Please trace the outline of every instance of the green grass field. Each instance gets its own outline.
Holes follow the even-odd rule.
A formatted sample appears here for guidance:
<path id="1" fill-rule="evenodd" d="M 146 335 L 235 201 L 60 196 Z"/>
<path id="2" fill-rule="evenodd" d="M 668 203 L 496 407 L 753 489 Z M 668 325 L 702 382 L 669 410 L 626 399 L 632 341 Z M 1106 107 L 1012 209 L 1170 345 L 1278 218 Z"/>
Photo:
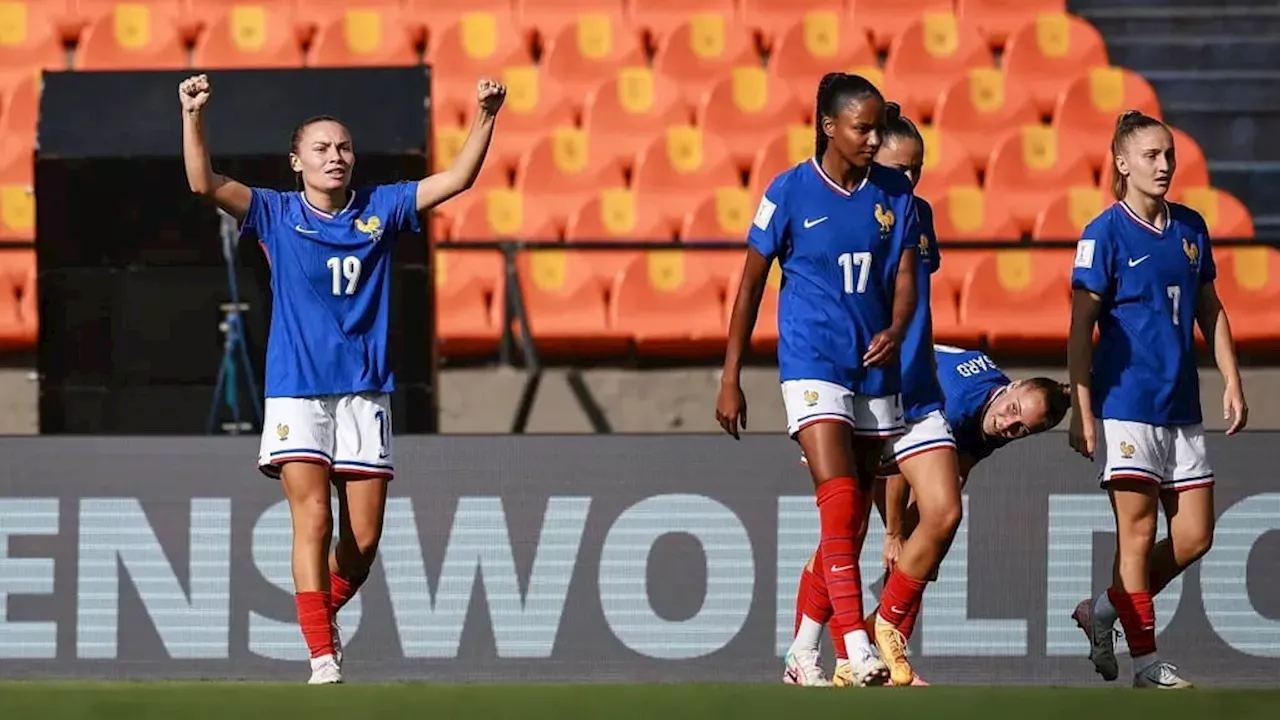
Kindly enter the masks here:
<path id="1" fill-rule="evenodd" d="M 0 719 L 77 720 L 81 719 L 248 720 L 252 718 L 303 720 L 322 716 L 342 720 L 406 718 L 543 718 L 561 720 L 576 718 L 675 720 L 682 718 L 766 718 L 770 719 L 836 717 L 1014 720 L 1083 720 L 1151 718 L 1161 720 L 1280 719 L 1280 690 L 1198 690 L 1167 692 L 1120 689 L 937 687 L 932 688 L 847 690 L 794 688 L 778 685 L 497 685 L 365 684 L 321 687 L 256 683 L 0 683 Z"/>

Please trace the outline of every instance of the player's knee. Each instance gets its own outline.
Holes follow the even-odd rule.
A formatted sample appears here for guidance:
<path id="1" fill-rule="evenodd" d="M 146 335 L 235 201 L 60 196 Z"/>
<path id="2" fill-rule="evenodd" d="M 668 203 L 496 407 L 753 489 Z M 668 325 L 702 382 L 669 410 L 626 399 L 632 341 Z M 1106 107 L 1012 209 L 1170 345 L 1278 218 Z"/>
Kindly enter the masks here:
<path id="1" fill-rule="evenodd" d="M 1174 541 L 1179 559 L 1189 564 L 1198 560 L 1211 550 L 1213 542 L 1213 528 L 1211 523 L 1208 527 L 1199 527 L 1188 530 L 1183 528 L 1175 537 Z"/>
<path id="2" fill-rule="evenodd" d="M 296 537 L 303 540 L 319 543 L 327 543 L 332 536 L 333 530 L 333 522 L 331 512 L 326 498 L 307 498 L 295 503 L 292 509 L 294 532 Z"/>
<path id="3" fill-rule="evenodd" d="M 1145 559 L 1156 541 L 1156 534 L 1154 524 L 1142 523 L 1132 523 L 1121 527 L 1119 533 L 1118 552 L 1123 557 L 1140 557 Z"/>

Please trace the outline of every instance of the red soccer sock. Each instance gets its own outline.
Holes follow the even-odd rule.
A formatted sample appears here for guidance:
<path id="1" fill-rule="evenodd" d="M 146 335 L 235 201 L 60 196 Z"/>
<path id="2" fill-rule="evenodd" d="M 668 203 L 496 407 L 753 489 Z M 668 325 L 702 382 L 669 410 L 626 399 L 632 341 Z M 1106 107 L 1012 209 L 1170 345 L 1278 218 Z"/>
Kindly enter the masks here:
<path id="1" fill-rule="evenodd" d="M 330 572 L 330 602 L 331 610 L 335 614 L 351 600 L 368 577 L 367 573 L 358 577 L 344 578 L 337 574 Z"/>
<path id="2" fill-rule="evenodd" d="M 1108 597 L 1116 611 L 1128 644 L 1131 657 L 1139 657 L 1152 654 L 1156 651 L 1155 629 L 1155 614 L 1150 591 L 1143 591 L 1131 593 L 1112 587 L 1107 590 Z"/>
<path id="3" fill-rule="evenodd" d="M 331 614 L 329 593 L 322 591 L 307 591 L 296 593 L 295 598 L 299 625 L 312 658 L 334 654 L 331 630 Z"/>
<path id="4" fill-rule="evenodd" d="M 809 576 L 809 589 L 803 614 L 819 624 L 828 624 L 832 617 L 833 610 L 825 578 L 821 573 L 810 570 L 806 570 L 805 574 Z M 821 553 L 816 558 L 815 563 L 821 563 Z"/>
<path id="5" fill-rule="evenodd" d="M 795 614 L 793 632 L 793 637 L 798 634 L 801 622 L 804 615 L 812 588 L 812 581 L 813 573 L 806 567 L 802 571 L 799 581 L 795 603 Z"/>
<path id="6" fill-rule="evenodd" d="M 861 500 L 855 480 L 849 476 L 824 481 L 816 490 L 821 526 L 821 567 L 833 611 L 833 620 L 837 620 L 843 634 L 865 628 L 861 590 L 861 577 L 858 563 L 859 549 L 855 540 L 859 523 Z"/>
<path id="7" fill-rule="evenodd" d="M 913 636 L 914 628 L 922 607 L 923 593 L 921 593 L 920 597 L 915 604 L 904 617 L 898 627 L 904 638 L 909 639 Z"/>
<path id="8" fill-rule="evenodd" d="M 904 620 L 919 602 L 926 586 L 926 581 L 913 578 L 907 575 L 900 568 L 895 568 L 889 575 L 882 592 L 878 611 L 879 617 L 895 627 L 900 629 Z"/>

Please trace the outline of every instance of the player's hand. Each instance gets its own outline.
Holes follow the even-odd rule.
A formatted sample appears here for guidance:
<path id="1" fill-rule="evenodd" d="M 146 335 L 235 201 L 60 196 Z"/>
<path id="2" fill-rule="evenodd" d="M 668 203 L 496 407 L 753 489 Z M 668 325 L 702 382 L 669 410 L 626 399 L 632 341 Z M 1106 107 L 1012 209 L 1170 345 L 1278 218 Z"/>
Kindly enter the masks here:
<path id="1" fill-rule="evenodd" d="M 716 418 L 718 422 L 725 431 L 736 439 L 740 439 L 739 428 L 745 430 L 747 426 L 747 403 L 739 384 L 735 381 L 724 381 L 721 385 L 716 404 Z"/>
<path id="2" fill-rule="evenodd" d="M 1073 410 L 1069 430 L 1069 443 L 1074 450 L 1089 460 L 1093 460 L 1096 448 L 1096 424 L 1091 417 L 1087 423 L 1077 410 Z"/>
<path id="3" fill-rule="evenodd" d="M 903 543 L 902 538 L 896 534 L 886 534 L 884 542 L 883 559 L 884 567 L 886 571 L 891 571 L 896 564 L 900 555 Z"/>
<path id="4" fill-rule="evenodd" d="M 1226 431 L 1226 435 L 1233 435 L 1246 427 L 1248 416 L 1248 407 L 1241 389 L 1235 385 L 1228 385 L 1224 393 L 1223 402 L 1223 418 L 1231 424 Z"/>
<path id="5" fill-rule="evenodd" d="M 484 78 L 479 81 L 477 89 L 477 97 L 480 108 L 490 114 L 497 114 L 505 99 L 507 91 L 506 86 L 492 79 Z"/>
<path id="6" fill-rule="evenodd" d="M 887 365 L 895 361 L 902 339 L 900 333 L 891 328 L 883 331 L 873 337 L 862 360 L 865 366 L 874 367 Z"/>
<path id="7" fill-rule="evenodd" d="M 206 75 L 202 74 L 185 79 L 179 86 L 179 96 L 184 113 L 192 115 L 198 114 L 209 100 L 210 96 L 210 85 Z"/>

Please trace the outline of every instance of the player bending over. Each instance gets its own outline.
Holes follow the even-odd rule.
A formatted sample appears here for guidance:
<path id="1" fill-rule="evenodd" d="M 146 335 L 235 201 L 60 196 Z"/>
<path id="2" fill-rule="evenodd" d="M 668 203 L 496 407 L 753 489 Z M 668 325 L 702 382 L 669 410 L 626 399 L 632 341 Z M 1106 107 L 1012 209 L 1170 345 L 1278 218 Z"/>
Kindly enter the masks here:
<path id="1" fill-rule="evenodd" d="M 871 479 L 886 440 L 904 433 L 897 348 L 915 311 L 919 230 L 910 184 L 903 175 L 872 162 L 880 145 L 886 105 L 879 91 L 863 77 L 835 72 L 822 78 L 817 92 L 816 157 L 778 175 L 766 190 L 750 230 L 740 290 L 734 304 L 716 414 L 721 426 L 736 438 L 746 419 L 746 402 L 739 383 L 741 360 L 753 330 L 770 265 L 777 258 L 783 274 L 778 320 L 778 363 L 789 432 L 808 457 L 821 523 L 820 568 L 851 651 L 850 672 L 861 684 L 884 684 L 889 671 L 876 654 L 865 626 L 858 561 L 865 530 L 871 482 L 862 487 L 854 478 Z"/>
<path id="2" fill-rule="evenodd" d="M 297 127 L 290 142 L 289 164 L 300 180 L 301 192 L 284 192 L 250 187 L 212 171 L 205 136 L 204 110 L 211 93 L 208 77 L 199 74 L 180 83 L 185 168 L 191 191 L 207 197 L 257 235 L 271 267 L 273 306 L 266 360 L 265 417 L 258 467 L 268 476 L 280 479 L 292 514 L 292 565 L 298 621 L 310 653 L 311 684 L 341 683 L 341 642 L 334 616 L 366 580 L 381 536 L 388 484 L 393 475 L 391 411 L 389 397 L 394 385 L 387 346 L 392 244 L 398 232 L 419 230 L 419 213 L 469 189 L 481 169 L 506 92 L 501 84 L 483 79 L 478 86 L 479 113 L 453 167 L 418 181 L 350 188 L 355 157 L 349 130 L 333 117 L 311 118 Z M 330 481 L 337 487 L 339 540 L 331 552 L 332 524 Z"/>
<path id="3" fill-rule="evenodd" d="M 1069 362 L 1073 407 L 1070 440 L 1072 448 L 1091 460 L 1102 446 L 1106 448 L 1101 484 L 1108 491 L 1117 526 L 1117 546 L 1111 587 L 1095 599 L 1082 601 L 1072 616 L 1090 640 L 1090 659 L 1107 682 L 1119 677 L 1112 627 L 1119 619 L 1133 659 L 1134 687 L 1175 689 L 1191 687 L 1170 663 L 1160 661 L 1156 651 L 1153 597 L 1210 549 L 1214 527 L 1213 473 L 1206 454 L 1195 347 L 1195 325 L 1210 342 L 1224 382 L 1223 417 L 1230 422 L 1228 436 L 1246 427 L 1247 413 L 1229 320 L 1214 287 L 1216 269 L 1206 223 L 1193 209 L 1164 200 L 1177 167 L 1173 139 L 1163 122 L 1131 110 L 1119 116 L 1111 147 L 1117 201 L 1087 226 L 1077 247 L 1072 278 L 1073 305 L 1069 347 Z M 1163 504 L 1169 538 L 1155 543 L 1158 509 Z M 1091 341 L 1096 324 L 1100 335 L 1096 352 Z"/>
<path id="4" fill-rule="evenodd" d="M 1013 381 L 983 352 L 938 345 L 934 347 L 938 380 L 945 398 L 944 413 L 955 439 L 961 487 L 965 484 L 974 466 L 1010 442 L 1052 429 L 1062 421 L 1070 405 L 1065 386 L 1051 379 L 1040 377 Z M 847 655 L 837 619 L 832 616 L 828 592 L 821 576 L 813 571 L 815 557 L 803 571 L 797 598 L 797 635 L 790 652 L 817 653 L 822 626 L 829 621 L 837 661 L 833 680 L 837 687 L 860 685 L 847 669 Z M 882 468 L 876 500 L 886 529 L 884 556 L 887 570 L 900 562 L 901 548 L 913 535 L 920 520 L 915 501 L 910 495 L 908 483 L 896 466 Z M 918 602 L 907 610 L 899 629 L 907 641 L 911 638 L 922 604 Z M 909 684 L 926 684 L 915 676 Z"/>

